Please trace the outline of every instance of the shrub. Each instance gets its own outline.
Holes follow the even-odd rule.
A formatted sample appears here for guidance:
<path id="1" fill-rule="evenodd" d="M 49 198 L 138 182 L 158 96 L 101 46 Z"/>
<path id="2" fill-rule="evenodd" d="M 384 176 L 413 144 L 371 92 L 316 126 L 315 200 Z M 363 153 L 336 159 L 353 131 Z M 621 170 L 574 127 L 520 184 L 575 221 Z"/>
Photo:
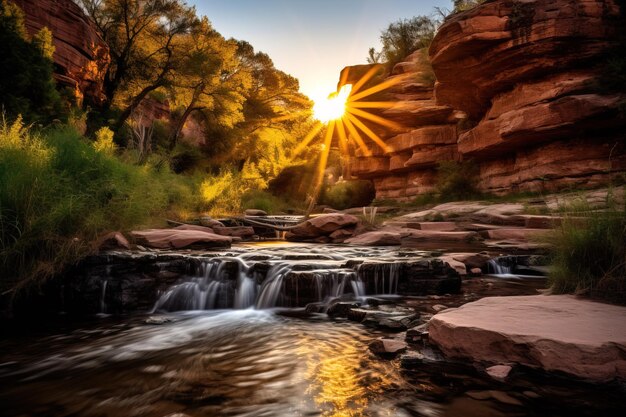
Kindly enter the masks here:
<path id="1" fill-rule="evenodd" d="M 286 210 L 290 206 L 287 202 L 280 198 L 266 191 L 256 190 L 245 192 L 242 198 L 242 209 L 259 209 L 271 214 L 277 214 Z"/>
<path id="2" fill-rule="evenodd" d="M 34 134 L 25 129 L 19 119 L 11 125 L 3 121 L 0 126 L 0 238 L 0 292 L 42 281 L 62 271 L 65 266 L 75 262 L 92 250 L 91 242 L 107 231 L 124 230 L 161 221 L 163 215 L 170 214 L 175 202 L 182 201 L 186 204 L 197 204 L 191 183 L 183 181 L 166 170 L 158 170 L 150 166 L 137 166 L 124 163 L 114 156 L 97 150 L 76 132 L 66 127 L 50 131 L 44 135 Z"/>
<path id="3" fill-rule="evenodd" d="M 345 181 L 339 182 L 327 188 L 321 200 L 321 204 L 326 204 L 336 209 L 340 210 L 354 207 L 367 206 L 371 204 L 375 196 L 375 190 L 372 181 L 362 180 L 356 181 Z"/>
<path id="4" fill-rule="evenodd" d="M 591 211 L 588 207 L 583 210 L 580 206 L 577 210 L 566 217 L 560 226 L 555 231 L 550 240 L 553 246 L 553 261 L 549 279 L 553 292 L 558 293 L 582 293 L 594 297 L 626 305 L 626 211 L 615 206 L 607 211 Z"/>
<path id="5" fill-rule="evenodd" d="M 96 139 L 93 145 L 96 151 L 104 153 L 111 156 L 115 150 L 115 145 L 113 140 L 114 136 L 114 132 L 107 127 L 102 127 L 95 133 Z"/>
<path id="6" fill-rule="evenodd" d="M 478 194 L 475 188 L 476 180 L 478 173 L 478 167 L 471 161 L 458 162 L 450 161 L 440 162 L 438 169 L 436 188 L 442 200 L 466 199 L 474 197 Z"/>

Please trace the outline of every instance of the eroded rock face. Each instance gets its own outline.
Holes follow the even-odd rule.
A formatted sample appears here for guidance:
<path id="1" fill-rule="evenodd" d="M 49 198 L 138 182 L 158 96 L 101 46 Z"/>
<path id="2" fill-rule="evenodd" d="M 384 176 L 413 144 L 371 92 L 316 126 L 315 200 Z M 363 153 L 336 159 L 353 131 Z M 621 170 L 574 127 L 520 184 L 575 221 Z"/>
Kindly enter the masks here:
<path id="1" fill-rule="evenodd" d="M 616 379 L 626 379 L 626 362 L 623 353 L 626 348 L 626 329 L 623 324 L 626 308 L 578 299 L 573 296 L 520 296 L 516 297 L 490 297 L 439 313 L 429 323 L 429 337 L 447 356 L 489 363 L 517 363 L 550 371 L 558 371 L 584 379 L 604 382 Z"/>
<path id="2" fill-rule="evenodd" d="M 608 50 L 614 47 L 625 16 L 615 0 L 490 0 L 472 9 L 449 17 L 438 31 L 428 54 L 436 79 L 434 90 L 423 85 L 416 89 L 415 80 L 424 76 L 424 55 L 418 51 L 396 66 L 391 78 L 411 74 L 412 78 L 392 88 L 385 98 L 399 103 L 381 113 L 385 117 L 403 124 L 407 132 L 388 132 L 382 135 L 389 149 L 376 151 L 369 157 L 357 154 L 352 166 L 352 173 L 361 178 L 372 178 L 379 199 L 409 200 L 416 195 L 434 191 L 436 182 L 436 167 L 440 161 L 471 160 L 478 166 L 477 189 L 494 194 L 553 191 L 571 187 L 581 188 L 602 186 L 618 173 L 626 172 L 625 118 L 619 116 L 625 95 L 603 89 L 600 80 Z M 457 121 L 464 116 L 468 120 L 457 127 Z"/>
<path id="3" fill-rule="evenodd" d="M 396 103 L 389 108 L 379 112 L 377 115 L 400 125 L 400 129 L 389 129 L 380 131 L 380 127 L 372 124 L 367 126 L 373 130 L 386 142 L 387 150 L 371 144 L 371 155 L 367 155 L 359 149 L 351 162 L 351 173 L 360 178 L 373 179 L 376 191 L 376 198 L 406 201 L 420 194 L 433 191 L 436 178 L 435 170 L 440 160 L 452 160 L 458 157 L 456 124 L 458 120 L 458 113 L 451 107 L 436 102 L 433 94 L 432 75 L 425 50 L 418 50 L 396 65 L 386 81 L 399 80 L 397 84 L 375 97 L 371 101 L 388 101 Z M 345 78 L 344 83 L 355 82 L 364 70 L 360 67 L 349 67 L 355 79 Z M 380 83 L 386 80 L 375 80 Z"/>
<path id="4" fill-rule="evenodd" d="M 55 51 L 53 58 L 55 65 L 55 78 L 58 84 L 72 89 L 79 101 L 85 100 L 98 106 L 104 102 L 103 83 L 105 73 L 110 61 L 108 46 L 98 34 L 90 21 L 80 8 L 72 0 L 11 0 L 24 10 L 26 28 L 30 34 L 35 34 L 45 26 L 52 32 Z"/>

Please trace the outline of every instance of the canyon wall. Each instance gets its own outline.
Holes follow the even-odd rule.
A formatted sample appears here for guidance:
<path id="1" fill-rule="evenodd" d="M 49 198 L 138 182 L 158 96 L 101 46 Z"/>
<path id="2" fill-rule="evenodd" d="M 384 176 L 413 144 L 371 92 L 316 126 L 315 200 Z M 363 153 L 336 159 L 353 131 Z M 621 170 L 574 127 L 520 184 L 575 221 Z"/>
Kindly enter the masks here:
<path id="1" fill-rule="evenodd" d="M 88 102 L 99 106 L 104 102 L 103 83 L 105 73 L 110 61 L 107 45 L 98 34 L 92 23 L 79 7 L 72 0 L 11 0 L 24 10 L 26 27 L 31 36 L 46 26 L 52 33 L 55 50 L 53 58 L 54 62 L 54 76 L 58 85 L 68 87 L 80 103 L 84 99 Z"/>
<path id="2" fill-rule="evenodd" d="M 448 18 L 440 28 L 430 48 L 429 56 L 436 79 L 434 90 L 423 87 L 423 97 L 397 97 L 399 107 L 382 112 L 403 122 L 406 131 L 387 134 L 385 141 L 390 147 L 374 156 L 357 155 L 352 161 L 352 172 L 356 177 L 373 179 L 379 198 L 410 199 L 423 192 L 434 189 L 437 162 L 448 160 L 470 160 L 479 168 L 476 183 L 478 190 L 497 194 L 599 186 L 626 171 L 626 119 L 619 114 L 626 97 L 603 88 L 601 77 L 608 50 L 615 47 L 618 32 L 625 21 L 615 0 L 494 0 Z M 422 56 L 416 52 L 394 68 L 392 78 L 404 72 L 413 75 L 405 83 L 423 78 L 422 65 L 414 65 Z M 441 116 L 424 119 L 424 114 Z"/>

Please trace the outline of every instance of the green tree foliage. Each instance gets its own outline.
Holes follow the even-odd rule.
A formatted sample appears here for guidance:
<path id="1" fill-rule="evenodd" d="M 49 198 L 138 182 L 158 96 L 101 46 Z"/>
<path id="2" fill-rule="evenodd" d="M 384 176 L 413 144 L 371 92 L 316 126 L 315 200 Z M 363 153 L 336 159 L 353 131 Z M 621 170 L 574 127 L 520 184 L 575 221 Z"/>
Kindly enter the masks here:
<path id="1" fill-rule="evenodd" d="M 172 91 L 177 103 L 181 105 L 183 109 L 181 115 L 176 121 L 170 139 L 170 149 L 174 149 L 186 120 L 195 112 L 204 112 L 206 117 L 213 116 L 217 124 L 231 128 L 237 123 L 244 120 L 243 115 L 243 104 L 246 99 L 244 95 L 251 85 L 250 72 L 243 69 L 237 56 L 238 46 L 234 40 L 226 40 L 212 28 L 208 20 L 204 17 L 198 26 L 187 36 L 182 39 L 179 46 L 182 63 L 175 72 L 172 83 Z"/>
<path id="2" fill-rule="evenodd" d="M 464 11 L 475 7 L 478 5 L 482 4 L 485 0 L 453 0 L 453 12 L 455 13 Z"/>
<path id="3" fill-rule="evenodd" d="M 51 57 L 53 52 L 51 32 L 46 28 L 42 29 L 31 41 L 28 36 L 23 21 L 23 13 L 19 7 L 7 1 L 1 1 L 0 6 L 0 101 L 7 115 L 15 117 L 20 114 L 29 122 L 40 121 L 50 118 L 60 110 L 60 99 L 55 87 Z"/>
<path id="4" fill-rule="evenodd" d="M 372 47 L 369 52 L 368 62 L 375 63 L 379 60 L 387 63 L 389 69 L 393 68 L 395 64 L 402 61 L 406 56 L 419 49 L 429 46 L 440 22 L 428 16 L 417 16 L 410 19 L 402 19 L 390 24 L 386 30 L 382 31 L 380 38 L 383 47 L 379 53 Z"/>
<path id="5" fill-rule="evenodd" d="M 98 149 L 72 129 L 66 127 L 50 130 L 43 136 L 29 131 L 19 118 L 13 124 L 0 120 L 0 226 L 0 293 L 39 282 L 62 272 L 64 266 L 73 263 L 93 250 L 92 242 L 104 233 L 113 230 L 124 230 L 155 222 L 154 217 L 175 217 L 178 212 L 198 209 L 193 179 L 173 175 L 166 170 L 149 165 L 141 167 L 124 162 L 113 155 L 109 148 Z M 110 143 L 110 132 L 101 131 L 99 144 Z"/>
<path id="6" fill-rule="evenodd" d="M 188 6 L 180 0 L 78 0 L 84 9 L 93 20 L 100 34 L 110 47 L 111 63 L 105 77 L 105 92 L 109 104 L 117 104 L 122 110 L 115 127 L 119 129 L 146 96 L 153 91 L 171 85 L 174 72 L 181 65 L 182 59 L 179 46 L 180 40 L 199 24 L 195 9 Z"/>

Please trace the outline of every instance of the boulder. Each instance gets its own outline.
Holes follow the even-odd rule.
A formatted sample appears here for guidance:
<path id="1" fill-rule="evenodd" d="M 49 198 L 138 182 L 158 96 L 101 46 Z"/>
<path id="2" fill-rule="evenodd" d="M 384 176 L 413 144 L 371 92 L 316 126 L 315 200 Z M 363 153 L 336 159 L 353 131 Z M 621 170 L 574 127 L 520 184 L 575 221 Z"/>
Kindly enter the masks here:
<path id="1" fill-rule="evenodd" d="M 437 345 L 448 357 L 468 359 L 476 362 L 499 363 L 514 363 L 550 371 L 556 371 L 590 381 L 605 382 L 617 379 L 626 379 L 626 359 L 623 354 L 626 349 L 626 328 L 623 324 L 623 319 L 626 315 L 626 307 L 597 303 L 567 295 L 543 296 L 490 297 L 441 312 L 432 318 L 429 324 L 429 334 L 431 342 Z"/>
<path id="2" fill-rule="evenodd" d="M 288 240 L 297 240 L 303 238 L 307 239 L 323 236 L 327 236 L 340 229 L 346 229 L 355 228 L 359 223 L 359 219 L 353 215 L 342 213 L 329 213 L 313 217 L 297 225 L 291 229 L 288 235 Z"/>
<path id="3" fill-rule="evenodd" d="M 174 229 L 179 230 L 192 230 L 204 232 L 208 233 L 212 233 L 214 232 L 212 228 L 210 227 L 203 226 L 197 225 L 184 224 L 174 228 Z"/>
<path id="4" fill-rule="evenodd" d="M 137 231 L 130 232 L 139 244 L 149 247 L 161 249 L 177 249 L 186 248 L 191 246 L 210 247 L 231 247 L 232 238 L 203 231 L 195 230 L 163 229 L 151 229 L 147 230 Z"/>

